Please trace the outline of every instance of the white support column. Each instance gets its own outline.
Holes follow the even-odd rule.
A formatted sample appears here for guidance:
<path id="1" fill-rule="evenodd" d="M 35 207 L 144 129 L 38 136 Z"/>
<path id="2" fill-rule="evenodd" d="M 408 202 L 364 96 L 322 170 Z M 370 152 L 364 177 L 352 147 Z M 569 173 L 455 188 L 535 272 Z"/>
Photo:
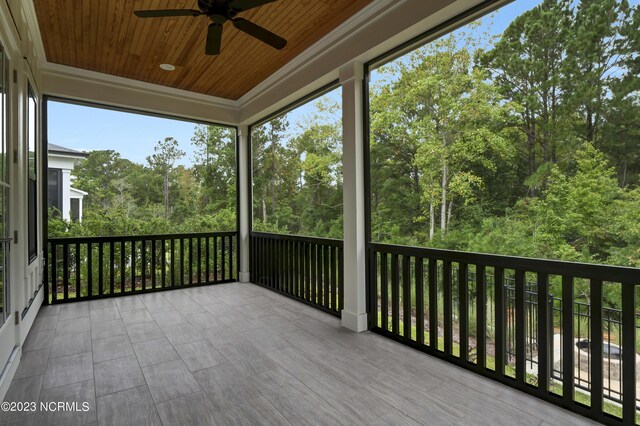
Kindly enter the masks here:
<path id="1" fill-rule="evenodd" d="M 357 332 L 367 331 L 366 294 L 366 262 L 364 169 L 363 143 L 364 139 L 363 118 L 363 66 L 359 63 L 351 63 L 340 70 L 340 82 L 342 86 L 343 150 L 343 189 L 344 229 L 344 263 L 345 267 L 344 276 L 344 308 L 342 312 L 342 326 Z"/>
<path id="2" fill-rule="evenodd" d="M 248 140 L 249 136 L 249 129 L 247 125 L 238 126 L 239 158 L 239 168 L 238 172 L 239 186 L 239 209 L 238 213 L 240 221 L 239 238 L 240 255 L 241 259 L 240 263 L 239 282 L 250 282 L 249 258 L 250 230 L 250 206 L 248 198 L 250 181 L 249 156 Z"/>
<path id="3" fill-rule="evenodd" d="M 70 220 L 71 216 L 70 215 L 71 207 L 70 202 L 71 198 L 71 194 L 70 190 L 71 184 L 70 169 L 62 169 L 62 197 L 61 204 L 62 216 L 64 220 Z"/>

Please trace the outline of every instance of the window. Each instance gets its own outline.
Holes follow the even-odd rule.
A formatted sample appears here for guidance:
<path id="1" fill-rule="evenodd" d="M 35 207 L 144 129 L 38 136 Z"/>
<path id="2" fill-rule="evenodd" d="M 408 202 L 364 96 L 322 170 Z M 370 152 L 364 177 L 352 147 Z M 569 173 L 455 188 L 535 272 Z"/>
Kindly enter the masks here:
<path id="1" fill-rule="evenodd" d="M 343 220 L 341 89 L 338 87 L 300 105 L 261 124 L 251 127 L 253 202 L 253 230 L 333 238 L 343 238 Z"/>
<path id="2" fill-rule="evenodd" d="M 52 214 L 59 216 L 62 211 L 62 171 L 59 169 L 48 169 L 48 179 L 47 183 L 48 193 L 48 208 Z"/>
<path id="3" fill-rule="evenodd" d="M 70 201 L 71 206 L 71 210 L 70 215 L 71 221 L 79 221 L 80 217 L 80 200 L 76 198 L 72 198 Z"/>
<path id="4" fill-rule="evenodd" d="M 37 107 L 36 96 L 30 84 L 28 90 L 27 118 L 28 164 L 28 254 L 30 263 L 37 258 L 38 250 L 38 228 L 37 223 L 38 213 L 37 168 Z"/>

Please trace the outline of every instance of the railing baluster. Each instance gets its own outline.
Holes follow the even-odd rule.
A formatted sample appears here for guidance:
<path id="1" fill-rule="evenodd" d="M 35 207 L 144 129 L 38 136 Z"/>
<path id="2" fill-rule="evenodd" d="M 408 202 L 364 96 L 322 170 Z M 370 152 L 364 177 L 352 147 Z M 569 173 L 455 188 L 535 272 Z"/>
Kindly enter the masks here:
<path id="1" fill-rule="evenodd" d="M 75 299 L 79 299 L 81 296 L 81 272 L 80 268 L 81 248 L 80 244 L 76 242 L 75 247 Z"/>
<path id="2" fill-rule="evenodd" d="M 230 279 L 234 279 L 235 275 L 235 271 L 233 266 L 234 264 L 233 260 L 236 252 L 234 249 L 234 238 L 231 236 L 229 236 L 229 251 L 230 249 L 229 256 L 229 277 Z"/>
<path id="3" fill-rule="evenodd" d="M 322 304 L 325 308 L 329 308 L 330 306 L 329 302 L 330 298 L 330 281 L 329 258 L 329 247 L 325 245 L 323 248 L 323 264 L 324 262 L 323 272 L 324 286 L 323 293 L 324 299 Z"/>
<path id="4" fill-rule="evenodd" d="M 494 267 L 495 305 L 494 309 L 495 321 L 495 373 L 501 378 L 505 372 L 504 366 L 505 348 L 506 339 L 505 332 L 505 314 L 504 281 L 504 269 L 500 267 Z"/>
<path id="5" fill-rule="evenodd" d="M 591 305 L 590 309 L 591 317 L 590 353 L 591 393 L 591 409 L 595 415 L 601 415 L 602 411 L 603 401 L 603 336 L 602 317 L 603 281 L 592 279 L 590 282 L 590 301 Z M 633 347 L 635 353 L 635 343 Z"/>
<path id="6" fill-rule="evenodd" d="M 389 329 L 388 317 L 389 305 L 388 292 L 389 288 L 388 269 L 388 257 L 387 253 L 383 252 L 381 254 L 381 270 L 380 274 L 381 288 L 381 300 L 380 305 L 381 324 L 381 328 L 386 331 Z"/>
<path id="7" fill-rule="evenodd" d="M 549 340 L 550 320 L 552 324 L 552 318 L 549 311 L 549 279 L 548 274 L 542 273 L 537 273 L 538 320 L 538 340 L 537 344 L 538 348 L 538 387 L 543 395 L 548 392 L 549 374 L 549 362 L 552 352 L 550 352 Z"/>
<path id="8" fill-rule="evenodd" d="M 157 252 L 156 243 L 156 239 L 152 239 L 151 242 L 151 280 L 152 289 L 156 289 L 156 262 Z"/>
<path id="9" fill-rule="evenodd" d="M 416 288 L 415 292 L 416 296 L 416 342 L 420 345 L 424 345 L 424 286 L 423 265 L 424 259 L 420 257 L 415 257 L 415 284 Z"/>
<path id="10" fill-rule="evenodd" d="M 563 348 L 562 357 L 563 397 L 566 403 L 573 404 L 574 370 L 574 362 L 573 313 L 574 298 L 573 293 L 573 278 L 567 275 L 562 275 L 562 342 Z"/>
<path id="11" fill-rule="evenodd" d="M 226 281 L 226 248 L 225 239 L 223 236 L 221 239 L 221 262 L 222 278 L 221 276 L 222 281 Z"/>
<path id="12" fill-rule="evenodd" d="M 103 257 L 104 251 L 102 242 L 99 242 L 98 251 L 98 261 L 99 265 L 98 276 L 98 294 L 99 296 L 103 296 L 104 292 L 103 285 Z"/>
<path id="13" fill-rule="evenodd" d="M 87 245 L 87 295 L 90 299 L 93 295 L 93 278 L 92 263 L 93 265 L 92 256 L 92 244 L 90 241 Z"/>
<path id="14" fill-rule="evenodd" d="M 174 287 L 176 285 L 175 270 L 175 239 L 171 237 L 170 244 L 171 255 L 170 258 L 170 275 L 171 273 L 170 282 L 170 287 Z"/>
<path id="15" fill-rule="evenodd" d="M 126 290 L 126 273 L 125 275 L 126 267 L 126 242 L 123 238 L 120 245 L 120 268 L 121 266 L 120 273 L 120 294 L 124 294 Z"/>
<path id="16" fill-rule="evenodd" d="M 315 294 L 314 303 L 321 305 L 322 299 L 322 246 L 315 244 L 315 251 L 314 262 L 316 266 L 316 273 L 314 281 L 314 286 Z"/>
<path id="17" fill-rule="evenodd" d="M 338 294 L 339 298 L 339 307 L 338 312 L 342 311 L 344 307 L 344 250 L 341 246 L 339 249 L 338 261 L 339 265 L 338 269 L 339 283 L 338 281 L 339 286 L 339 290 Z"/>
<path id="18" fill-rule="evenodd" d="M 402 283 L 403 289 L 402 293 L 403 309 L 404 338 L 411 341 L 411 327 L 412 323 L 411 312 L 411 286 L 410 263 L 410 256 L 404 255 L 402 258 Z"/>
<path id="19" fill-rule="evenodd" d="M 303 243 L 304 261 L 303 259 L 304 269 L 303 278 L 304 296 L 303 296 L 305 300 L 310 300 L 310 278 L 311 274 L 310 259 L 310 244 L 306 243 Z"/>
<path id="20" fill-rule="evenodd" d="M 300 290 L 300 249 L 301 243 L 297 241 L 293 241 L 293 246 L 293 292 L 296 297 L 301 297 Z"/>
<path id="21" fill-rule="evenodd" d="M 460 359 L 465 363 L 469 361 L 469 323 L 468 318 L 469 314 L 468 291 L 468 265 L 465 263 L 459 263 L 458 278 L 458 282 L 459 300 L 458 304 L 459 326 L 459 331 Z"/>
<path id="22" fill-rule="evenodd" d="M 64 242 L 63 247 L 63 283 L 64 299 L 66 302 L 69 298 L 68 290 L 69 282 L 69 267 L 68 263 L 69 253 L 68 244 Z"/>
<path id="23" fill-rule="evenodd" d="M 399 287 L 400 283 L 399 276 L 399 258 L 397 254 L 393 254 L 391 257 L 391 283 L 392 305 L 392 332 L 395 334 L 399 334 Z"/>
<path id="24" fill-rule="evenodd" d="M 337 293 L 336 295 L 337 287 L 337 247 L 332 247 L 331 250 L 331 307 L 333 310 L 337 310 L 336 302 L 337 300 Z"/>
<path id="25" fill-rule="evenodd" d="M 429 345 L 433 350 L 437 350 L 438 346 L 438 330 L 437 307 L 437 259 L 433 258 L 428 258 L 428 270 L 429 304 Z"/>
<path id="26" fill-rule="evenodd" d="M 179 242 L 180 256 L 180 260 L 179 258 L 180 264 L 180 276 L 179 285 L 182 286 L 185 284 L 184 278 L 185 270 L 184 248 L 184 238 L 180 238 Z"/>
<path id="27" fill-rule="evenodd" d="M 201 243 L 201 238 L 197 236 L 197 283 L 200 284 L 202 283 L 202 265 L 201 258 L 202 260 L 201 251 L 202 250 Z"/>
<path id="28" fill-rule="evenodd" d="M 443 302 L 444 326 L 444 350 L 445 354 L 450 355 L 452 354 L 452 279 L 452 262 L 446 259 L 443 263 L 443 275 L 442 280 L 444 304 Z"/>
<path id="29" fill-rule="evenodd" d="M 50 243 L 51 251 L 51 276 L 52 282 L 51 287 L 51 293 L 50 291 L 52 303 L 57 302 L 57 296 L 58 292 L 57 285 L 58 270 L 57 259 L 57 255 L 58 245 L 54 243 Z"/>
<path id="30" fill-rule="evenodd" d="M 136 277 L 136 243 L 135 239 L 131 239 L 131 244 L 131 293 L 135 293 L 137 288 Z"/>
<path id="31" fill-rule="evenodd" d="M 193 240 L 192 238 L 188 238 L 188 261 L 189 263 L 188 268 L 188 272 L 189 276 L 188 281 L 189 285 L 193 285 Z"/>
<path id="32" fill-rule="evenodd" d="M 288 286 L 288 290 L 287 290 L 290 295 L 295 295 L 294 278 L 294 247 L 295 243 L 292 241 L 287 241 L 287 266 Z"/>
<path id="33" fill-rule="evenodd" d="M 480 370 L 484 370 L 486 367 L 486 315 L 486 282 L 485 278 L 486 270 L 484 265 L 476 265 L 476 333 L 477 339 L 476 341 L 477 365 Z"/>
<path id="34" fill-rule="evenodd" d="M 521 270 L 515 270 L 515 306 L 516 316 L 515 320 L 516 336 L 515 340 L 516 340 L 515 348 L 516 352 L 516 381 L 520 384 L 524 384 L 525 380 L 526 362 L 526 337 L 525 332 L 526 316 L 525 293 L 525 272 Z"/>
<path id="35" fill-rule="evenodd" d="M 114 295 L 115 272 L 114 274 L 115 268 L 115 262 L 114 243 L 110 241 L 109 252 L 109 258 L 110 266 L 109 264 L 110 275 L 109 279 L 110 287 L 110 295 Z"/>
<path id="36" fill-rule="evenodd" d="M 311 254 L 310 253 L 311 273 L 311 283 L 310 281 L 311 292 L 310 296 L 313 303 L 316 303 L 316 296 L 317 274 L 317 249 L 315 244 L 311 244 L 310 250 Z"/>
<path id="37" fill-rule="evenodd" d="M 205 236 L 205 283 L 210 283 L 210 238 Z M 255 243 L 254 239 L 250 239 L 251 244 L 255 244 Z M 251 272 L 252 273 L 253 273 L 254 267 L 256 265 L 252 265 Z"/>
<path id="38" fill-rule="evenodd" d="M 275 246 L 275 253 L 274 272 L 276 287 L 277 291 L 283 291 L 282 274 L 282 267 L 283 261 L 282 250 L 282 241 L 277 239 L 274 240 Z"/>
<path id="39" fill-rule="evenodd" d="M 146 239 L 142 239 L 141 242 L 141 269 L 142 291 L 146 291 L 146 265 L 147 267 L 146 258 L 146 247 L 147 243 Z"/>
<path id="40" fill-rule="evenodd" d="M 623 378 L 622 389 L 623 399 L 622 403 L 623 407 L 622 419 L 625 424 L 635 424 L 636 422 L 636 369 L 636 317 L 635 313 L 636 287 L 634 282 L 622 282 L 622 367 L 623 369 L 621 377 Z"/>
<path id="41" fill-rule="evenodd" d="M 161 288 L 165 288 L 165 282 L 166 274 L 165 270 L 166 268 L 166 249 L 165 238 L 163 238 L 159 241 L 161 241 L 160 253 L 160 257 L 161 271 L 160 270 L 161 276 Z"/>
<path id="42" fill-rule="evenodd" d="M 217 238 L 215 235 L 213 238 L 213 256 L 214 282 L 218 282 L 218 253 L 217 242 Z"/>

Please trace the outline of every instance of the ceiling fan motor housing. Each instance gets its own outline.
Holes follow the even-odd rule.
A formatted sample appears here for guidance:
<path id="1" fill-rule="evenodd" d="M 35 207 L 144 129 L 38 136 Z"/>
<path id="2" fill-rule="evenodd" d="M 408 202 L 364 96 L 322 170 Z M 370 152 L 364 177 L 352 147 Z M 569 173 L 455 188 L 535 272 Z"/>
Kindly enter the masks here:
<path id="1" fill-rule="evenodd" d="M 198 0 L 198 6 L 201 11 L 210 18 L 213 22 L 222 24 L 227 20 L 234 18 L 237 14 L 237 11 L 231 7 L 229 0 Z"/>

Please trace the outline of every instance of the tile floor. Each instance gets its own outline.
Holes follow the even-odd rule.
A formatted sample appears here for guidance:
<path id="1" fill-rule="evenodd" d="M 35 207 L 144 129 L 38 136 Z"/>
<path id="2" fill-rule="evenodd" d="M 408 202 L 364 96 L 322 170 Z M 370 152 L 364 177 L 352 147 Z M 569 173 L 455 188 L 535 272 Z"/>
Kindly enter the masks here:
<path id="1" fill-rule="evenodd" d="M 236 283 L 43 307 L 25 343 L 20 366 L 5 401 L 88 402 L 89 410 L 72 412 L 0 413 L 0 424 L 33 425 L 227 425 L 354 425 L 454 425 L 528 425 L 589 424 L 588 420 L 372 333 L 353 333 L 340 327 L 339 319 L 255 285 Z"/>

